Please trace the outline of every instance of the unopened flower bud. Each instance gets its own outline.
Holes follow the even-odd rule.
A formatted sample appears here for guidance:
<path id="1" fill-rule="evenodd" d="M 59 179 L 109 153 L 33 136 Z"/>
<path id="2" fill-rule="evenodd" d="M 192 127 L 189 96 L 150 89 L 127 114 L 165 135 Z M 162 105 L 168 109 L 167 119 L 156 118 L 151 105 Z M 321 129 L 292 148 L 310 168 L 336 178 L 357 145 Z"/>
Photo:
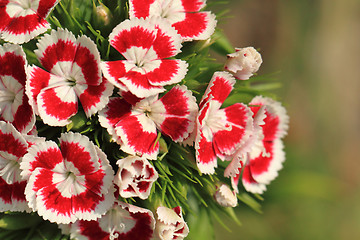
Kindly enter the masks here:
<path id="1" fill-rule="evenodd" d="M 234 77 L 240 80 L 246 80 L 250 78 L 255 72 L 257 72 L 262 62 L 262 59 L 260 54 L 257 50 L 252 47 L 248 47 L 244 48 L 236 48 L 236 52 L 231 54 L 226 55 L 228 58 L 225 64 L 225 69 L 234 75 Z"/>
<path id="2" fill-rule="evenodd" d="M 233 190 L 232 192 L 229 186 L 225 184 L 222 184 L 217 190 L 214 196 L 216 201 L 218 202 L 218 204 L 224 207 L 235 207 L 237 204 L 237 199 L 236 195 Z"/>
<path id="3" fill-rule="evenodd" d="M 103 4 L 101 4 L 95 8 L 95 13 L 97 21 L 103 25 L 105 25 L 105 26 L 109 24 L 111 20 L 112 16 L 112 15 L 109 9 Z"/>

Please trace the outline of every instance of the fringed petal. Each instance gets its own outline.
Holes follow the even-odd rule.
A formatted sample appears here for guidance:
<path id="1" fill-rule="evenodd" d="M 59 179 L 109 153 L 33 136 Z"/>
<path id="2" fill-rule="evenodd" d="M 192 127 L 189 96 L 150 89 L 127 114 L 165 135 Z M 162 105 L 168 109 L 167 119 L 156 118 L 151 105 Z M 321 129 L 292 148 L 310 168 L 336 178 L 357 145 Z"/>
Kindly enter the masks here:
<path id="1" fill-rule="evenodd" d="M 121 150 L 133 155 L 138 155 L 152 160 L 156 159 L 159 149 L 159 143 L 155 141 L 157 138 L 157 134 L 156 127 L 153 121 L 152 121 L 143 114 L 131 114 L 117 123 L 115 129 L 116 133 L 121 139 L 123 143 L 121 146 Z M 143 141 L 139 141 L 140 138 Z"/>
<path id="2" fill-rule="evenodd" d="M 96 86 L 88 85 L 82 85 L 78 84 L 75 88 L 76 93 L 79 98 L 80 101 L 85 113 L 87 117 L 89 117 L 94 114 L 101 110 L 107 105 L 109 101 L 109 97 L 112 95 L 114 86 L 108 82 L 104 77 L 100 85 Z"/>
<path id="3" fill-rule="evenodd" d="M 206 40 L 214 33 L 217 21 L 216 20 L 216 16 L 212 13 L 207 11 L 205 12 L 189 12 L 185 13 L 185 19 L 181 21 L 171 24 L 178 32 L 180 34 L 183 41 L 202 40 Z"/>
<path id="4" fill-rule="evenodd" d="M 44 33 L 50 26 L 50 25 L 45 19 L 52 9 L 54 7 L 55 7 L 59 0 L 47 0 L 29 1 L 31 0 L 23 1 L 5 1 L 1 4 L 0 9 L 0 14 L 2 17 L 0 21 L 0 31 L 3 39 L 12 43 L 21 44 L 27 42 L 40 34 Z"/>
<path id="5" fill-rule="evenodd" d="M 209 100 L 210 96 L 212 96 L 212 100 L 217 102 L 219 106 L 218 105 L 219 108 L 231 92 L 236 81 L 232 76 L 232 75 L 226 72 L 215 72 L 212 77 L 204 94 L 200 102 L 199 107 L 202 108 L 203 104 L 207 101 Z"/>
<path id="6" fill-rule="evenodd" d="M 70 118 L 76 114 L 78 110 L 78 100 L 76 96 L 75 92 L 73 88 L 65 85 L 56 87 L 42 89 L 37 97 L 38 108 L 39 114 L 43 121 L 47 124 L 51 126 L 64 126 L 70 123 Z"/>
<path id="7" fill-rule="evenodd" d="M 192 95 L 191 91 L 188 90 L 186 86 L 180 86 L 178 85 L 173 88 L 160 99 L 151 105 L 151 110 L 150 117 L 157 125 L 160 130 L 165 134 L 171 137 L 173 141 L 180 142 L 187 138 L 194 128 L 196 115 L 197 115 L 198 109 L 196 102 L 196 99 Z"/>

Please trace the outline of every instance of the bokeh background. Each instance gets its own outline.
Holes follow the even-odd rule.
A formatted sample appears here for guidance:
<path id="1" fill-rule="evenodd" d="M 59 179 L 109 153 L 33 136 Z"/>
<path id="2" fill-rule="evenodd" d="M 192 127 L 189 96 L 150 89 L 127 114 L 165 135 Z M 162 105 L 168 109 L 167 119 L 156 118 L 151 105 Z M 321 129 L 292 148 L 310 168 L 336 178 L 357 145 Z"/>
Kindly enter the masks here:
<path id="1" fill-rule="evenodd" d="M 259 239 L 273 240 L 278 239 L 325 239 L 329 240 L 348 239 L 360 239 L 360 83 L 360 0 L 230 0 L 230 11 L 226 14 L 229 18 L 223 19 L 220 26 L 225 32 L 233 46 L 240 47 L 253 46 L 260 49 L 264 61 L 259 74 L 265 74 L 281 71 L 277 76 L 284 86 L 277 91 L 290 116 L 290 131 L 285 140 L 286 144 L 287 159 L 277 179 L 273 181 L 264 195 L 263 214 L 259 214 L 240 204 L 237 210 L 237 214 L 242 222 L 241 228 L 230 221 L 226 222 L 233 232 L 228 232 L 216 224 L 216 240 Z"/>

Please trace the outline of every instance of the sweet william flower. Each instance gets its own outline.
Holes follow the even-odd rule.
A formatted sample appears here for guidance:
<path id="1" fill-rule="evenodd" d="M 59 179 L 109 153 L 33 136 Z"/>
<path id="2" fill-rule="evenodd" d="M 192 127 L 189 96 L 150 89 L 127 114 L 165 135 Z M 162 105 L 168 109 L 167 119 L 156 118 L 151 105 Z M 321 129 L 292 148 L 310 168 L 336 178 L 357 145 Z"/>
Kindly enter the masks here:
<path id="1" fill-rule="evenodd" d="M 248 107 L 242 103 L 238 103 L 222 109 L 220 107 L 232 90 L 236 80 L 228 72 L 215 72 L 204 94 L 199 106 L 200 108 L 197 119 L 197 128 L 195 140 L 196 158 L 198 168 L 202 173 L 209 174 L 213 174 L 217 165 L 217 157 L 225 161 L 227 156 L 231 156 L 249 140 L 253 127 L 252 113 Z"/>
<path id="2" fill-rule="evenodd" d="M 28 72 L 28 80 L 26 86 L 26 94 L 28 95 L 30 103 L 34 108 L 35 112 L 40 116 L 45 123 L 51 126 L 65 126 L 71 122 L 70 118 L 78 112 L 78 102 L 79 100 L 87 117 L 98 112 L 107 104 L 110 95 L 112 94 L 113 86 L 101 76 L 100 61 L 100 55 L 94 42 L 84 35 L 77 38 L 70 32 L 65 29 L 58 29 L 57 31 L 53 30 L 48 34 L 41 38 L 37 44 L 38 48 L 35 52 L 40 62 L 46 70 L 36 66 L 29 67 Z"/>
<path id="3" fill-rule="evenodd" d="M 26 153 L 28 148 L 28 144 L 24 137 L 16 130 L 12 124 L 0 120 L 0 212 L 11 211 L 28 211 L 30 210 L 27 205 L 24 192 L 25 192 L 26 181 L 21 178 L 20 173 L 20 163 L 22 158 Z"/>
<path id="4" fill-rule="evenodd" d="M 169 136 L 174 142 L 179 142 L 188 137 L 189 133 L 193 131 L 196 114 L 198 109 L 195 98 L 192 95 L 191 91 L 188 90 L 186 86 L 181 86 L 177 85 L 158 100 L 158 94 L 141 100 L 126 92 L 122 93 L 123 97 L 115 97 L 110 99 L 109 103 L 103 110 L 99 112 L 99 121 L 102 126 L 107 129 L 117 143 L 121 146 L 121 150 L 132 155 L 137 155 L 152 160 L 156 159 L 159 149 L 159 144 L 157 141 L 157 128 L 165 135 Z"/>
<path id="5" fill-rule="evenodd" d="M 121 159 L 117 161 L 118 168 L 118 172 L 115 176 L 114 182 L 119 188 L 119 192 L 121 197 L 125 198 L 134 197 L 138 197 L 142 199 L 147 199 L 150 193 L 151 188 L 153 184 L 158 178 L 158 174 L 154 167 L 151 165 L 147 159 L 135 156 L 128 156 L 128 157 Z"/>
<path id="6" fill-rule="evenodd" d="M 69 233 L 72 239 L 95 240 L 150 240 L 153 236 L 155 225 L 155 219 L 152 212 L 150 210 L 142 208 L 129 204 L 118 201 L 115 201 L 114 205 L 107 212 L 104 216 L 96 220 L 89 221 L 79 220 L 69 226 L 61 226 L 62 229 L 65 229 L 67 235 Z"/>
<path id="7" fill-rule="evenodd" d="M 172 209 L 165 207 L 161 206 L 156 209 L 157 216 L 156 229 L 156 236 L 161 240 L 176 240 L 174 239 L 180 240 L 184 239 L 189 233 L 189 229 L 186 223 L 183 218 L 180 206 L 176 207 Z"/>
<path id="8" fill-rule="evenodd" d="M 217 203 L 222 206 L 225 207 L 236 207 L 237 205 L 237 198 L 235 192 L 231 190 L 229 186 L 225 184 L 221 184 L 220 187 L 218 187 L 214 195 L 214 197 Z"/>
<path id="9" fill-rule="evenodd" d="M 254 113 L 255 117 L 259 115 L 265 114 L 265 117 L 262 117 L 264 122 L 261 126 L 263 133 L 262 137 L 259 137 L 254 147 L 245 157 L 245 163 L 242 178 L 242 182 L 246 190 L 253 193 L 262 193 L 266 190 L 266 186 L 277 177 L 278 171 L 282 168 L 282 164 L 285 159 L 284 147 L 283 144 L 282 139 L 287 133 L 289 117 L 286 113 L 286 109 L 278 102 L 267 97 L 257 96 L 249 104 L 252 112 Z M 232 184 L 235 189 L 237 189 L 237 185 L 239 180 L 240 174 L 238 174 L 232 178 Z M 238 172 L 241 173 L 241 167 Z"/>
<path id="10" fill-rule="evenodd" d="M 126 20 L 115 27 L 109 37 L 110 44 L 120 53 L 124 56 L 125 60 L 109 61 L 102 63 L 102 68 L 104 75 L 110 82 L 123 91 L 128 91 L 140 98 L 148 97 L 165 91 L 164 86 L 174 84 L 180 82 L 185 76 L 188 64 L 184 61 L 176 59 L 167 59 L 175 56 L 180 52 L 181 44 L 180 38 L 175 29 L 170 26 L 167 22 L 159 18 L 147 19 L 136 19 Z"/>
<path id="11" fill-rule="evenodd" d="M 13 43 L 20 44 L 27 42 L 37 36 L 45 32 L 51 25 L 46 21 L 46 18 L 51 11 L 57 4 L 60 0 L 0 0 L 0 31 L 1 37 L 5 40 Z"/>
<path id="12" fill-rule="evenodd" d="M 0 119 L 10 122 L 14 125 L 16 129 L 22 133 L 27 133 L 35 126 L 35 115 L 33 110 L 29 103 L 29 99 L 25 93 L 26 75 L 27 60 L 24 52 L 19 45 L 11 44 L 5 44 L 0 47 Z"/>
<path id="13" fill-rule="evenodd" d="M 236 52 L 231 54 L 227 54 L 227 60 L 224 68 L 228 71 L 234 75 L 234 77 L 240 80 L 248 80 L 252 75 L 258 71 L 262 62 L 262 59 L 260 54 L 257 50 L 252 47 L 247 47 L 245 48 L 236 48 Z"/>
<path id="14" fill-rule="evenodd" d="M 208 11 L 199 11 L 206 6 L 206 0 L 151 0 L 147 1 L 139 0 L 129 0 L 129 11 L 130 19 L 137 18 L 160 17 L 167 20 L 177 31 L 180 34 L 183 41 L 202 40 L 208 39 L 214 32 L 216 24 L 215 15 Z"/>
<path id="15" fill-rule="evenodd" d="M 25 191 L 26 199 L 30 207 L 46 220 L 53 222 L 66 224 L 80 220 L 93 220 L 98 218 L 105 213 L 112 205 L 114 201 L 114 196 L 112 188 L 113 172 L 105 154 L 86 137 L 77 133 L 68 132 L 61 135 L 60 140 L 60 149 L 54 141 L 47 141 L 36 143 L 29 148 L 20 165 L 22 177 L 28 181 Z"/>

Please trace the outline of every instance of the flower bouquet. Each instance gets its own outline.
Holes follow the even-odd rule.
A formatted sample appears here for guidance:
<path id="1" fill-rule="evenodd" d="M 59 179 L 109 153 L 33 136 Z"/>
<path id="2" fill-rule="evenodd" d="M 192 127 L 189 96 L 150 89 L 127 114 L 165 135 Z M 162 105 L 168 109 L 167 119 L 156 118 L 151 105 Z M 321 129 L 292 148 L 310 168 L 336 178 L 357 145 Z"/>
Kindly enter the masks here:
<path id="1" fill-rule="evenodd" d="M 276 177 L 285 159 L 282 140 L 288 129 L 288 117 L 284 108 L 267 89 L 273 85 L 269 77 L 255 75 L 262 62 L 260 53 L 251 47 L 233 49 L 222 32 L 216 26 L 223 16 L 212 12 L 204 0 L 0 0 L 0 224 L 0 239 L 164 239 L 213 239 L 212 220 L 222 223 L 222 213 L 239 222 L 233 210 L 239 201 L 259 211 L 259 201 L 268 184 Z M 227 57 L 227 61 L 218 63 L 210 54 L 215 51 Z"/>

